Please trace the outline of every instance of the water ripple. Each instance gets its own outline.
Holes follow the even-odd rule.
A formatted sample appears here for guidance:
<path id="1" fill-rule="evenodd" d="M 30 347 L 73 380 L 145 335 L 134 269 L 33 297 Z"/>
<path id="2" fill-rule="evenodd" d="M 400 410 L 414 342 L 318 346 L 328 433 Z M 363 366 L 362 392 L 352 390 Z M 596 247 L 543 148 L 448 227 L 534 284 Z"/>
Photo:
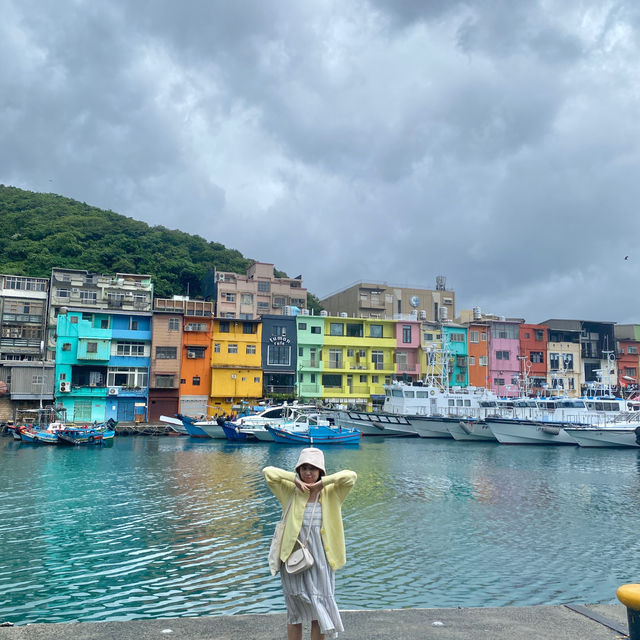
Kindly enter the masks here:
<path id="1" fill-rule="evenodd" d="M 292 469 L 299 449 L 269 445 L 243 446 L 165 438 L 121 438 L 109 449 L 23 447 L 4 438 L 0 442 L 3 477 L 0 511 L 0 619 L 16 623 L 115 620 L 283 611 L 284 603 L 278 579 L 270 576 L 265 563 L 270 539 L 281 510 L 266 488 L 259 470 L 269 463 Z M 569 448 L 507 447 L 415 440 L 365 441 L 360 448 L 333 449 L 326 455 L 330 468 L 353 468 L 360 478 L 343 509 L 349 562 L 335 577 L 339 605 L 346 609 L 554 604 L 562 602 L 614 602 L 616 585 L 630 580 L 628 561 L 637 551 L 636 533 L 640 524 L 640 463 L 636 451 L 588 451 Z"/>

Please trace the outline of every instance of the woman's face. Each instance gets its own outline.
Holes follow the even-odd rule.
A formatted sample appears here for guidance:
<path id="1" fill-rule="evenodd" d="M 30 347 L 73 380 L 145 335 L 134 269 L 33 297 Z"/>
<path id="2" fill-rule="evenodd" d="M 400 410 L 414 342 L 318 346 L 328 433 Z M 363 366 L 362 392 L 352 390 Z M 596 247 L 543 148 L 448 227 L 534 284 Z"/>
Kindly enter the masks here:
<path id="1" fill-rule="evenodd" d="M 316 482 L 320 479 L 321 470 L 307 463 L 301 465 L 298 469 L 301 480 L 306 484 L 312 484 Z"/>

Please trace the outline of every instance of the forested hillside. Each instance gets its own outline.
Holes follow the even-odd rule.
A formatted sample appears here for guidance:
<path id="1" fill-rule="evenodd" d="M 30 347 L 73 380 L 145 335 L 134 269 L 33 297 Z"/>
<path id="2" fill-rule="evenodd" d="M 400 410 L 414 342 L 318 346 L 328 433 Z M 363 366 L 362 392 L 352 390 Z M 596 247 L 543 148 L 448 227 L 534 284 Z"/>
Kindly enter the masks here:
<path id="1" fill-rule="evenodd" d="M 44 277 L 50 277 L 52 267 L 76 268 L 102 274 L 121 272 L 153 275 L 155 294 L 162 297 L 189 292 L 192 297 L 201 295 L 201 278 L 215 266 L 219 270 L 244 273 L 251 262 L 237 251 L 215 242 L 209 242 L 200 237 L 160 226 L 153 226 L 58 195 L 37 193 L 0 185 L 0 273 Z"/>

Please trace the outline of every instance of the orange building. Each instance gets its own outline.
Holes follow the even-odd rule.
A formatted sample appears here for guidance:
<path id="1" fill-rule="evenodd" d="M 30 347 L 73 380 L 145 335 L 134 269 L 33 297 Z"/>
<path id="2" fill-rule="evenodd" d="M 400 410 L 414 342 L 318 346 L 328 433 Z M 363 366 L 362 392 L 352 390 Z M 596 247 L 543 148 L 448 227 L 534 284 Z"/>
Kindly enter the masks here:
<path id="1" fill-rule="evenodd" d="M 529 395 L 538 395 L 544 392 L 547 381 L 547 364 L 546 359 L 548 339 L 548 326 L 536 324 L 521 324 L 519 329 L 520 333 L 520 352 L 522 360 L 521 367 L 521 376 L 527 380 L 527 388 L 522 390 Z"/>
<path id="2" fill-rule="evenodd" d="M 488 323 L 480 321 L 473 321 L 468 324 L 468 360 L 469 386 L 490 388 L 489 371 L 489 327 Z"/>

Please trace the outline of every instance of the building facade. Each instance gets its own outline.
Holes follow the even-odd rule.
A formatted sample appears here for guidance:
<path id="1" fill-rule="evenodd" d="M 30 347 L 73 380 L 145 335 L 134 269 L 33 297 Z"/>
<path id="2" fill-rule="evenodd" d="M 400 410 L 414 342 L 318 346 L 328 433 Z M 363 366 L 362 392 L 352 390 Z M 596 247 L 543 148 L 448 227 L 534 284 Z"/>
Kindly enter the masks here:
<path id="1" fill-rule="evenodd" d="M 297 396 L 305 401 L 322 398 L 322 373 L 323 369 L 322 354 L 324 339 L 324 318 L 320 316 L 313 316 L 305 314 L 296 316 L 297 340 L 298 348 L 297 367 L 298 371 L 297 380 Z"/>
<path id="2" fill-rule="evenodd" d="M 214 416 L 225 414 L 239 413 L 248 407 L 254 406 L 263 396 L 263 374 L 261 362 L 262 354 L 262 326 L 260 320 L 236 320 L 215 318 L 212 323 L 211 376 L 211 381 L 208 414 Z M 287 320 L 296 320 L 292 316 Z"/>
<path id="3" fill-rule="evenodd" d="M 523 392 L 529 395 L 543 395 L 546 391 L 548 383 L 547 378 L 548 327 L 544 325 L 529 324 L 523 323 L 520 327 L 520 343 L 521 375 Z"/>
<path id="4" fill-rule="evenodd" d="M 231 319 L 256 319 L 262 315 L 281 315 L 287 313 L 291 308 L 302 309 L 307 308 L 307 291 L 302 285 L 302 277 L 292 278 L 276 278 L 273 264 L 268 263 L 254 262 L 244 275 L 231 272 L 214 271 L 209 275 L 204 287 L 207 295 L 216 301 L 216 317 Z"/>
<path id="5" fill-rule="evenodd" d="M 14 419 L 17 410 L 35 408 L 53 401 L 54 371 L 52 361 L 46 359 L 45 343 L 47 319 L 47 307 L 49 280 L 44 278 L 34 278 L 10 275 L 0 275 L 0 420 Z"/>
<path id="6" fill-rule="evenodd" d="M 437 277 L 435 290 L 387 285 L 389 284 L 360 282 L 320 300 L 322 305 L 330 316 L 339 316 L 343 313 L 353 317 L 387 319 L 409 315 L 414 315 L 416 321 L 445 321 L 455 318 L 455 292 L 446 289 L 446 279 L 442 276 Z"/>

